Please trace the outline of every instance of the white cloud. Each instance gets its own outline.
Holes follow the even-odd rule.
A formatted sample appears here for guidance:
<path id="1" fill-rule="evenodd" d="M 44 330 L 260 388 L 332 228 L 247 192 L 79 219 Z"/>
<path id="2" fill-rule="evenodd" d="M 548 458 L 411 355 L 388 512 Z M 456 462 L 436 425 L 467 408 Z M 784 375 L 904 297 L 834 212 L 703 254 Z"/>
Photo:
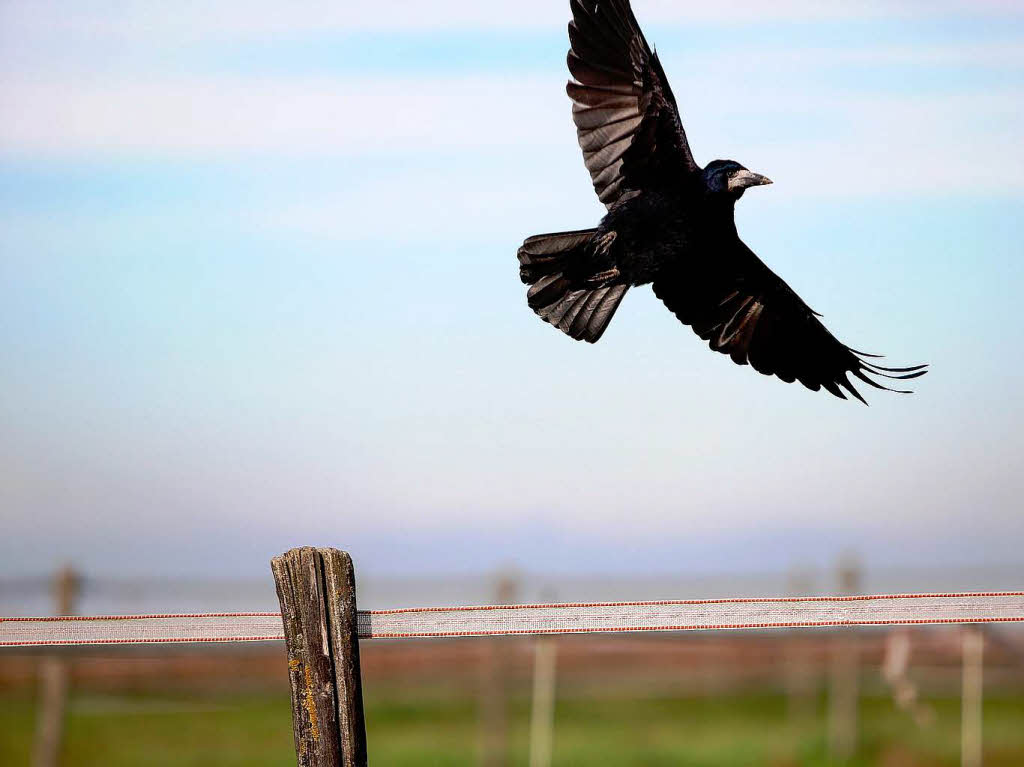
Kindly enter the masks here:
<path id="1" fill-rule="evenodd" d="M 534 79 L 507 80 L 477 77 L 425 79 L 407 78 L 262 78 L 226 77 L 151 80 L 86 81 L 10 79 L 0 84 L 0 111 L 9 116 L 0 127 L 0 145 L 7 149 L 47 153 L 242 153 L 259 152 L 356 154 L 364 151 L 441 147 L 488 147 L 514 142 L 542 141 L 548 129 L 544 115 L 564 117 L 565 98 L 561 91 L 561 78 L 541 81 Z"/>
<path id="2" fill-rule="evenodd" d="M 516 3 L 483 3 L 472 0 L 443 0 L 427 3 L 410 0 L 381 0 L 375 3 L 340 2 L 336 0 L 308 0 L 302 3 L 284 4 L 267 0 L 168 3 L 155 0 L 137 0 L 128 3 L 98 0 L 71 4 L 57 0 L 17 0 L 6 2 L 0 13 L 7 29 L 35 29 L 112 38 L 135 36 L 180 40 L 265 38 L 298 33 L 370 29 L 517 28 L 547 28 L 564 25 L 568 15 L 568 0 L 522 0 Z M 1006 0 L 940 0 L 931 3 L 918 0 L 867 0 L 853 4 L 847 0 L 720 0 L 714 3 L 681 3 L 674 0 L 635 0 L 634 8 L 643 23 L 679 23 L 712 22 L 747 24 L 769 21 L 810 21 L 932 16 L 954 13 L 1020 15 L 1020 4 Z"/>
<path id="3" fill-rule="evenodd" d="M 7 153 L 58 156 L 164 156 L 202 158 L 265 156 L 342 156 L 450 153 L 482 153 L 489 158 L 511 147 L 549 152 L 575 151 L 561 72 L 542 77 L 517 78 L 494 76 L 411 78 L 254 78 L 232 77 L 50 81 L 9 78 L 0 84 L 0 111 L 9 117 L 0 126 L 0 147 Z M 685 94 L 686 123 L 699 160 L 729 155 L 766 170 L 783 188 L 823 194 L 819 174 L 826 167 L 844 182 L 835 188 L 855 193 L 944 189 L 988 190 L 994 179 L 1018 189 L 1024 182 L 1024 153 L 1018 139 L 1024 126 L 1019 107 L 1024 98 L 1021 90 L 853 96 L 818 85 L 815 89 L 761 88 L 765 81 L 791 70 L 784 64 L 751 82 L 743 69 L 723 59 L 720 66 L 699 67 L 700 78 L 679 78 L 675 90 Z M 347 187 L 361 189 L 360 179 L 345 179 Z"/>
<path id="4" fill-rule="evenodd" d="M 0 5 L 0 52 L 7 37 L 31 52 L 31 61 L 11 59 L 0 77 L 0 151 L 28 155 L 143 157 L 305 156 L 444 151 L 499 152 L 513 146 L 563 151 L 572 143 L 562 70 L 543 74 L 360 76 L 284 76 L 175 74 L 173 68 L 96 67 L 102 46 L 137 48 L 149 41 L 235 39 L 380 27 L 497 27 L 564 27 L 566 3 L 537 0 L 499 6 L 453 0 L 432 4 L 387 0 L 381 5 L 317 2 L 288 6 L 257 0 L 243 5 L 234 0 L 209 4 L 117 3 L 92 2 L 72 5 L 42 1 Z M 897 191 L 934 188 L 985 189 L 996 176 L 1017 189 L 1022 182 L 1022 90 L 1008 87 L 945 92 L 939 87 L 905 96 L 870 92 L 878 83 L 860 76 L 861 65 L 892 65 L 895 81 L 911 67 L 982 65 L 1017 71 L 1024 65 L 1024 46 L 1005 42 L 884 46 L 834 49 L 744 46 L 744 57 L 723 49 L 701 54 L 669 46 L 662 51 L 699 159 L 733 155 L 771 171 L 779 183 L 816 192 L 816 169 L 827 165 L 845 177 L 845 191 L 877 191 L 879 168 L 887 169 L 886 186 Z M 640 17 L 655 23 L 701 20 L 759 22 L 775 19 L 813 19 L 916 14 L 1016 12 L 1015 3 L 838 2 L 735 0 L 709 4 L 637 0 Z M 48 50 L 64 53 L 60 69 L 38 69 Z M 826 80 L 836 72 L 860 91 Z"/>

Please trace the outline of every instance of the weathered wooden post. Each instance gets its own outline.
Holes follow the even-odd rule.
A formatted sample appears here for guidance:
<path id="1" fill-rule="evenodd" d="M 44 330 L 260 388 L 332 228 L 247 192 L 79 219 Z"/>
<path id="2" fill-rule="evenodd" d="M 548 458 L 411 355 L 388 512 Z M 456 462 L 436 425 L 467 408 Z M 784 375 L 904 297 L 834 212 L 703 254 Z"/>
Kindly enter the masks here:
<path id="1" fill-rule="evenodd" d="M 293 726 L 298 767 L 366 767 L 367 751 L 361 687 L 354 569 L 349 554 L 335 549 L 301 547 L 274 558 L 271 563 L 283 619 L 291 694 Z"/>

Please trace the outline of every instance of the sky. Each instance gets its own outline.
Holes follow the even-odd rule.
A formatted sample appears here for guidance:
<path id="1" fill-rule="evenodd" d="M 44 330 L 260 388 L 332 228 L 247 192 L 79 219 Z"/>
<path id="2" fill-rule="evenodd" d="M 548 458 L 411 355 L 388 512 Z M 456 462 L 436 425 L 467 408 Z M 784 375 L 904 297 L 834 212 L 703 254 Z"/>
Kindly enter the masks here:
<path id="1" fill-rule="evenodd" d="M 1012 2 L 723 2 L 699 4 L 634 0 L 636 14 L 664 62 L 698 162 L 731 157 L 776 181 L 743 197 L 736 214 L 742 238 L 814 308 L 842 341 L 902 364 L 932 363 L 911 397 L 868 391 L 869 408 L 766 378 L 712 353 L 644 288 L 631 290 L 599 345 L 577 344 L 538 320 L 526 306 L 514 251 L 532 233 L 596 226 L 602 212 L 580 157 L 564 87 L 568 3 L 537 0 L 496 6 L 461 0 L 312 3 L 0 0 L 0 515 L 0 575 L 43 572 L 66 560 L 93 574 L 262 576 L 270 557 L 296 544 L 331 545 L 352 551 L 358 568 L 378 574 L 475 572 L 501 566 L 562 573 L 753 572 L 827 563 L 851 549 L 870 567 L 1010 565 L 1024 575 L 1022 358 L 1024 267 L 1024 9 Z"/>

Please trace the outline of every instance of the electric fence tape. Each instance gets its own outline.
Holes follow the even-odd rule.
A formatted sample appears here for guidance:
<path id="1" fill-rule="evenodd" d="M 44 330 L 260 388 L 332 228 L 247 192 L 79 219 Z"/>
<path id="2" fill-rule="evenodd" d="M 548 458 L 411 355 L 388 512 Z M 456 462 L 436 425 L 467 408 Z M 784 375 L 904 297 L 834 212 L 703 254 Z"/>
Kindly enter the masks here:
<path id="1" fill-rule="evenodd" d="M 909 594 L 838 597 L 745 598 L 663 601 L 475 606 L 359 611 L 358 618 L 359 638 L 405 638 L 672 631 L 1016 622 L 1024 622 L 1024 592 L 979 593 Z M 0 618 L 0 647 L 272 641 L 285 638 L 279 613 L 198 613 L 138 615 Z"/>

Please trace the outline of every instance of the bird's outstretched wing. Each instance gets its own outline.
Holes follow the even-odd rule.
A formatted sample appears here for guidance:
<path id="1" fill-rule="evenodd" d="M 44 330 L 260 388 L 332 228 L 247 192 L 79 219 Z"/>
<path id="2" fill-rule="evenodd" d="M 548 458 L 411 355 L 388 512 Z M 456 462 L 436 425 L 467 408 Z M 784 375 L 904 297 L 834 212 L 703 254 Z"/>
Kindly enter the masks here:
<path id="1" fill-rule="evenodd" d="M 570 0 L 573 17 L 569 24 L 570 49 L 567 62 L 574 81 L 568 82 L 567 91 L 573 102 L 573 116 L 586 165 L 600 200 L 609 208 L 626 195 L 668 183 L 678 184 L 681 175 L 700 172 L 691 153 L 674 98 L 657 55 L 648 46 L 627 0 Z"/>
<path id="2" fill-rule="evenodd" d="M 747 246 L 737 239 L 731 257 L 693 261 L 668 269 L 653 282 L 654 292 L 683 323 L 688 325 L 716 351 L 729 355 L 739 365 L 750 365 L 763 374 L 774 375 L 787 382 L 798 380 L 811 390 L 825 389 L 837 397 L 846 399 L 845 391 L 866 404 L 849 379 L 848 374 L 875 388 L 910 393 L 883 385 L 872 378 L 903 380 L 915 378 L 928 372 L 925 365 L 896 368 L 880 366 L 866 359 L 878 357 L 850 349 L 833 336 L 818 319 L 818 315 L 780 278 L 771 271 Z"/>

